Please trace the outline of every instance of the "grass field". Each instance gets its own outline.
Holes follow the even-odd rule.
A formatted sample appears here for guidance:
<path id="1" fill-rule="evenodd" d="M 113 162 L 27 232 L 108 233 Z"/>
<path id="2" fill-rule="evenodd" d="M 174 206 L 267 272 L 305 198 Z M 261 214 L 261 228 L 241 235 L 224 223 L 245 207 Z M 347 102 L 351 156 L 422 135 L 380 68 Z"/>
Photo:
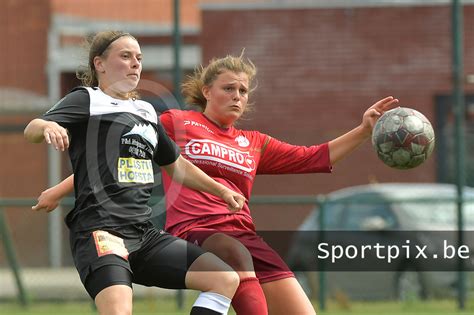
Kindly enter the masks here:
<path id="1" fill-rule="evenodd" d="M 419 301 L 412 301 L 403 303 L 397 302 L 354 302 L 346 301 L 343 305 L 334 301 L 329 301 L 325 311 L 318 311 L 319 315 L 329 314 L 334 315 L 341 315 L 346 314 L 351 315 L 374 314 L 394 315 L 427 314 L 434 315 L 469 314 L 474 314 L 474 300 L 467 301 L 466 309 L 463 311 L 458 311 L 456 301 L 452 300 L 423 302 Z M 70 302 L 66 303 L 62 302 L 55 303 L 51 302 L 37 302 L 33 303 L 26 309 L 13 302 L 0 302 L 0 315 L 35 315 L 43 314 L 80 315 L 91 315 L 96 314 L 91 303 L 87 302 Z M 194 295 L 189 295 L 186 299 L 184 307 L 182 311 L 177 308 L 175 299 L 171 298 L 166 298 L 139 300 L 135 301 L 134 310 L 134 315 L 156 314 L 157 315 L 183 315 L 188 314 L 194 299 Z M 232 312 L 229 314 L 236 314 Z"/>

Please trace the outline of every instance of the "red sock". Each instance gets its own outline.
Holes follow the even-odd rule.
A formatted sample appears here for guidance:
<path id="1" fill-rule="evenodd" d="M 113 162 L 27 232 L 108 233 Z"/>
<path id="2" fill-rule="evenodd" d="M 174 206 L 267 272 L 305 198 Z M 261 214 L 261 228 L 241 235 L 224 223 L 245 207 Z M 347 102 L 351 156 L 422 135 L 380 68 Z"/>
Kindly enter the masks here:
<path id="1" fill-rule="evenodd" d="M 268 315 L 268 310 L 266 300 L 263 291 L 257 278 L 255 277 L 249 277 L 240 280 L 240 284 L 232 300 L 232 305 L 237 314 L 238 315 Z"/>

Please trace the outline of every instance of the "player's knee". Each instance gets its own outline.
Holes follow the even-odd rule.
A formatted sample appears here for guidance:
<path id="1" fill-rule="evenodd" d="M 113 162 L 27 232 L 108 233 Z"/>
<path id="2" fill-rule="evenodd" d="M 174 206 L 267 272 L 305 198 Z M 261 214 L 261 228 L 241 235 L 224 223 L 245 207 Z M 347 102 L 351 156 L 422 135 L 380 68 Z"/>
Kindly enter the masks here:
<path id="1" fill-rule="evenodd" d="M 234 294 L 240 284 L 240 278 L 237 272 L 231 272 L 228 279 L 230 288 L 233 288 L 233 292 Z"/>
<path id="2" fill-rule="evenodd" d="M 132 315 L 132 303 L 114 302 L 113 303 L 109 303 L 104 307 L 98 307 L 98 311 L 100 315 Z"/>
<path id="3" fill-rule="evenodd" d="M 253 271 L 253 265 L 252 258 L 250 253 L 242 244 L 238 243 L 229 247 L 225 252 L 225 256 L 224 261 L 226 261 L 234 270 L 239 271 Z"/>
<path id="4" fill-rule="evenodd" d="M 190 267 L 186 275 L 186 279 L 185 280 L 187 288 L 194 289 L 206 292 L 209 291 L 217 293 L 231 298 L 235 292 L 240 282 L 238 274 L 231 267 L 216 256 L 215 254 L 209 252 L 200 256 Z"/>
<path id="5" fill-rule="evenodd" d="M 213 272 L 208 272 L 204 281 L 200 280 L 199 282 L 192 284 L 189 288 L 197 289 L 206 292 L 212 292 L 220 294 L 227 297 L 231 299 L 234 295 L 240 283 L 239 275 L 233 271 L 215 271 Z"/>
<path id="6" fill-rule="evenodd" d="M 232 271 L 228 271 L 224 272 L 220 272 L 219 279 L 214 284 L 214 288 L 210 291 L 214 291 L 230 298 L 232 298 L 236 291 L 240 283 L 239 275 L 236 272 Z"/>
<path id="7" fill-rule="evenodd" d="M 253 266 L 252 257 L 250 253 L 246 247 L 241 243 L 237 240 L 233 238 L 223 234 L 217 234 L 213 236 L 212 243 L 216 245 L 210 245 L 210 250 L 218 256 L 235 270 L 238 271 L 253 271 Z"/>
<path id="8" fill-rule="evenodd" d="M 101 311 L 100 315 L 132 315 L 132 308 L 126 308 L 119 307 L 115 308 L 112 308 L 111 307 L 110 312 L 102 313 Z"/>
<path id="9" fill-rule="evenodd" d="M 95 303 L 97 307 L 98 313 L 102 315 L 132 315 L 132 292 L 130 287 L 126 286 L 118 285 L 110 286 L 100 291 L 95 298 Z"/>

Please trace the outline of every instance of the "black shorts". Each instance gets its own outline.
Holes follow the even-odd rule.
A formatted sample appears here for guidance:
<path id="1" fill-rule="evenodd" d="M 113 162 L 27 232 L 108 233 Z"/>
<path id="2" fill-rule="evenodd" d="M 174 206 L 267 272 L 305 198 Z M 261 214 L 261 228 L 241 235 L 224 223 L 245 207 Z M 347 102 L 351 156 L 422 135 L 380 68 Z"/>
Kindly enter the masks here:
<path id="1" fill-rule="evenodd" d="M 117 284 L 124 284 L 132 287 L 132 282 L 147 286 L 155 286 L 172 289 L 184 289 L 186 273 L 192 263 L 205 252 L 199 247 L 155 228 L 151 223 L 139 226 L 135 225 L 112 230 L 106 229 L 90 232 L 70 233 L 70 242 L 74 261 L 82 282 L 90 296 L 94 299 L 96 294 L 106 287 Z"/>

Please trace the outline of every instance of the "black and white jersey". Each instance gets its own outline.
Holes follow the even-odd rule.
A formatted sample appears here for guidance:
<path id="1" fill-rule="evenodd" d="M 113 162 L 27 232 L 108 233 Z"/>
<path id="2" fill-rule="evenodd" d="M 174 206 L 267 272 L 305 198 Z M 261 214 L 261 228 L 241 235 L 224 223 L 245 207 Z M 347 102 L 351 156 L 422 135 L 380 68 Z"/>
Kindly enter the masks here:
<path id="1" fill-rule="evenodd" d="M 72 231 L 85 231 L 107 227 L 111 228 L 148 221 L 151 216 L 151 209 L 147 205 L 157 174 L 153 169 L 153 164 L 164 165 L 173 163 L 179 156 L 179 148 L 167 135 L 162 126 L 158 121 L 156 112 L 151 104 L 143 101 L 130 99 L 126 100 L 115 99 L 96 88 L 81 87 L 72 91 L 61 100 L 41 118 L 56 122 L 68 130 L 70 137 L 69 153 L 73 168 L 76 203 L 73 209 L 66 217 L 66 223 Z"/>

